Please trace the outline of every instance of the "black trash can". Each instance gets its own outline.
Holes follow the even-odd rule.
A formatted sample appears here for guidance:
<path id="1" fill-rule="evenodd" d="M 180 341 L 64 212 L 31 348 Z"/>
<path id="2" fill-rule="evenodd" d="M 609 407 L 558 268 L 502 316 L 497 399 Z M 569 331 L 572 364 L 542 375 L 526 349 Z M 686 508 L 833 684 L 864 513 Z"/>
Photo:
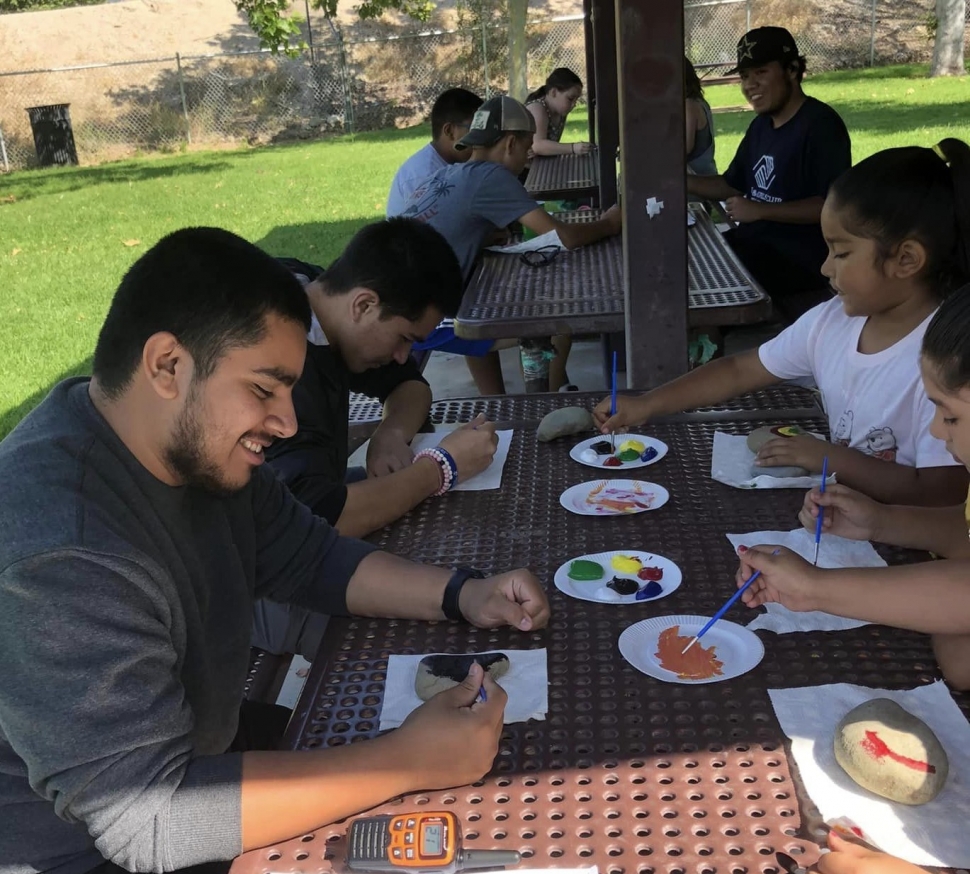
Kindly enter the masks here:
<path id="1" fill-rule="evenodd" d="M 34 139 L 39 166 L 43 167 L 59 165 L 77 165 L 78 161 L 69 112 L 69 104 L 50 105 L 30 107 L 26 109 L 28 113 Z"/>

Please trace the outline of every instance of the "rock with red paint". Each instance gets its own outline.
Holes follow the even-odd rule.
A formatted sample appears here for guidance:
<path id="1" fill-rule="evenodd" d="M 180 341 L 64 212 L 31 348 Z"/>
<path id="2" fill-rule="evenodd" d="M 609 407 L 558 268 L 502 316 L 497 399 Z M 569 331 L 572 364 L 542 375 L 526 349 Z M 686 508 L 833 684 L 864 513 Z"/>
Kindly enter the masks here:
<path id="1" fill-rule="evenodd" d="M 910 805 L 920 805 L 933 800 L 944 787 L 948 772 L 948 758 L 936 735 L 925 723 L 889 699 L 881 698 L 866 702 L 850 711 L 839 724 L 835 732 L 834 749 L 837 762 L 858 785 L 889 800 Z"/>

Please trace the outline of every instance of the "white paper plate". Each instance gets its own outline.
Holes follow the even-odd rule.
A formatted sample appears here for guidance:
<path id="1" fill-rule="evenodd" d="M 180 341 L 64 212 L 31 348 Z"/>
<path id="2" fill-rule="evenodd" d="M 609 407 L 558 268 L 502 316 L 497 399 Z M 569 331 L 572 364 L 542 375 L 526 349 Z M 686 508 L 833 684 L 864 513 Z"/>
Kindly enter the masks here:
<path id="1" fill-rule="evenodd" d="M 615 444 L 617 448 L 627 440 L 636 440 L 642 443 L 647 447 L 652 447 L 657 451 L 657 455 L 648 461 L 639 460 L 628 462 L 623 462 L 617 466 L 604 466 L 602 462 L 611 456 L 607 455 L 599 456 L 597 462 L 586 461 L 581 458 L 582 452 L 594 444 L 604 440 L 609 442 L 610 438 L 602 435 L 585 440 L 575 445 L 570 451 L 570 457 L 578 463 L 598 469 L 610 474 L 624 470 L 640 468 L 653 464 L 661 460 L 668 453 L 668 446 L 660 440 L 640 434 L 616 434 L 615 439 Z"/>
<path id="2" fill-rule="evenodd" d="M 624 604 L 647 604 L 661 599 L 672 593 L 682 584 L 682 574 L 680 568 L 672 561 L 662 556 L 639 550 L 616 550 L 607 552 L 578 556 L 564 563 L 555 573 L 554 582 L 557 588 L 566 595 L 581 600 L 599 603 Z M 660 567 L 663 571 L 663 577 L 659 582 L 663 589 L 662 594 L 648 600 L 637 601 L 635 595 L 621 596 L 611 592 L 615 597 L 607 598 L 597 596 L 598 590 L 614 577 L 636 579 L 641 586 L 646 585 L 646 581 L 639 580 L 635 574 L 617 572 L 609 565 L 614 555 L 634 556 L 640 559 L 644 566 Z M 571 579 L 568 574 L 571 562 L 584 559 L 600 563 L 604 568 L 605 573 L 601 580 L 584 582 Z"/>
<path id="3" fill-rule="evenodd" d="M 723 662 L 722 675 L 700 680 L 680 679 L 677 674 L 661 667 L 656 655 L 659 635 L 668 628 L 677 624 L 681 636 L 691 637 L 705 625 L 710 617 L 694 615 L 675 615 L 650 618 L 634 624 L 621 633 L 618 642 L 619 651 L 627 661 L 641 672 L 665 682 L 684 684 L 707 684 L 735 678 L 751 670 L 759 664 L 764 656 L 764 647 L 760 639 L 750 630 L 726 620 L 719 620 L 695 646 L 716 647 L 715 656 Z"/>
<path id="4" fill-rule="evenodd" d="M 580 515 L 595 516 L 605 516 L 628 515 L 657 509 L 665 504 L 669 499 L 669 492 L 663 487 L 654 483 L 636 480 L 617 479 L 615 480 L 600 480 L 578 484 L 569 488 L 562 493 L 560 500 L 561 505 L 568 510 Z M 594 492 L 601 498 L 610 498 L 630 502 L 629 508 L 614 508 L 588 503 L 587 498 Z"/>

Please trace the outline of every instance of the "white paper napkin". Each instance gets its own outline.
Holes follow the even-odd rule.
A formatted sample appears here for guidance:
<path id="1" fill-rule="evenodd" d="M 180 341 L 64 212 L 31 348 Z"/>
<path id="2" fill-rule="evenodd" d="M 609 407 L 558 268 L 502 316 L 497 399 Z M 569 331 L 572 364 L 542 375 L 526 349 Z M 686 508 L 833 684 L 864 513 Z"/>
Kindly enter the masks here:
<path id="1" fill-rule="evenodd" d="M 865 621 L 840 617 L 820 611 L 795 612 L 777 603 L 765 604 L 767 613 L 759 614 L 747 627 L 753 630 L 761 629 L 780 634 L 804 631 L 835 631 L 846 630 L 871 624 Z M 820 545 L 818 567 L 824 568 L 869 567 L 885 567 L 886 563 L 868 541 L 855 541 L 823 533 Z M 791 531 L 765 531 L 726 535 L 736 550 L 739 546 L 778 545 L 786 547 L 811 562 L 814 554 L 814 533 L 801 528 Z"/>
<path id="2" fill-rule="evenodd" d="M 783 732 L 791 738 L 793 754 L 806 789 L 826 821 L 843 815 L 854 821 L 884 851 L 920 866 L 970 867 L 970 841 L 967 837 L 966 815 L 970 807 L 970 726 L 942 681 L 907 691 L 892 691 L 841 684 L 768 691 Z M 833 748 L 836 726 L 849 710 L 873 698 L 889 698 L 928 724 L 937 736 L 949 757 L 949 776 L 943 791 L 930 803 L 918 806 L 896 804 L 864 790 L 848 777 L 835 760 Z"/>
<path id="3" fill-rule="evenodd" d="M 496 246 L 488 247 L 489 251 L 505 254 L 518 254 L 536 250 L 541 248 L 556 247 L 563 249 L 567 248 L 562 243 L 556 230 L 552 230 L 533 238 L 518 243 L 505 246 Z"/>
<path id="4" fill-rule="evenodd" d="M 505 724 L 528 721 L 529 719 L 544 720 L 548 709 L 547 655 L 545 648 L 525 650 L 492 650 L 488 652 L 503 652 L 509 659 L 509 671 L 498 681 L 508 695 L 504 719 Z M 412 655 L 391 655 L 388 660 L 388 666 L 383 703 L 380 718 L 379 729 L 384 730 L 399 727 L 410 713 L 423 703 L 415 691 L 414 685 L 419 662 L 429 654 Z"/>
<path id="5" fill-rule="evenodd" d="M 752 467 L 756 456 L 747 448 L 745 435 L 732 435 L 719 431 L 715 431 L 711 467 L 711 476 L 715 480 L 736 488 L 753 489 L 778 489 L 801 488 L 808 489 L 821 484 L 821 475 L 797 477 L 777 477 L 766 475 L 752 476 Z M 829 476 L 828 482 L 832 483 L 836 481 L 834 474 Z"/>
<path id="6" fill-rule="evenodd" d="M 501 430 L 496 432 L 498 439 L 498 447 L 491 463 L 485 470 L 470 479 L 459 482 L 453 491 L 498 490 L 501 486 L 502 475 L 512 440 L 513 430 Z M 460 426 L 438 428 L 434 433 L 420 433 L 415 436 L 410 445 L 415 453 L 423 449 L 437 446 L 441 441 L 442 437 Z M 348 460 L 348 466 L 362 466 L 366 464 L 366 456 L 369 440 L 356 449 Z"/>

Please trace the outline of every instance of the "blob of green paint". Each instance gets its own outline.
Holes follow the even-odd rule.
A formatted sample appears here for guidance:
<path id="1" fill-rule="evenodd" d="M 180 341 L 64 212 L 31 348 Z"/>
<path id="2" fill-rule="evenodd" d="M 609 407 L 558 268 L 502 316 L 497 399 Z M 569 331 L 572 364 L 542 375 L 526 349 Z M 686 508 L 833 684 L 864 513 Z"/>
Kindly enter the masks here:
<path id="1" fill-rule="evenodd" d="M 616 455 L 623 462 L 629 462 L 638 461 L 640 458 L 640 454 L 637 450 L 631 449 L 623 450 Z"/>
<path id="2" fill-rule="evenodd" d="M 593 581 L 601 579 L 605 573 L 604 568 L 598 563 L 590 560 L 580 559 L 571 562 L 568 573 L 569 578 L 578 581 Z"/>

